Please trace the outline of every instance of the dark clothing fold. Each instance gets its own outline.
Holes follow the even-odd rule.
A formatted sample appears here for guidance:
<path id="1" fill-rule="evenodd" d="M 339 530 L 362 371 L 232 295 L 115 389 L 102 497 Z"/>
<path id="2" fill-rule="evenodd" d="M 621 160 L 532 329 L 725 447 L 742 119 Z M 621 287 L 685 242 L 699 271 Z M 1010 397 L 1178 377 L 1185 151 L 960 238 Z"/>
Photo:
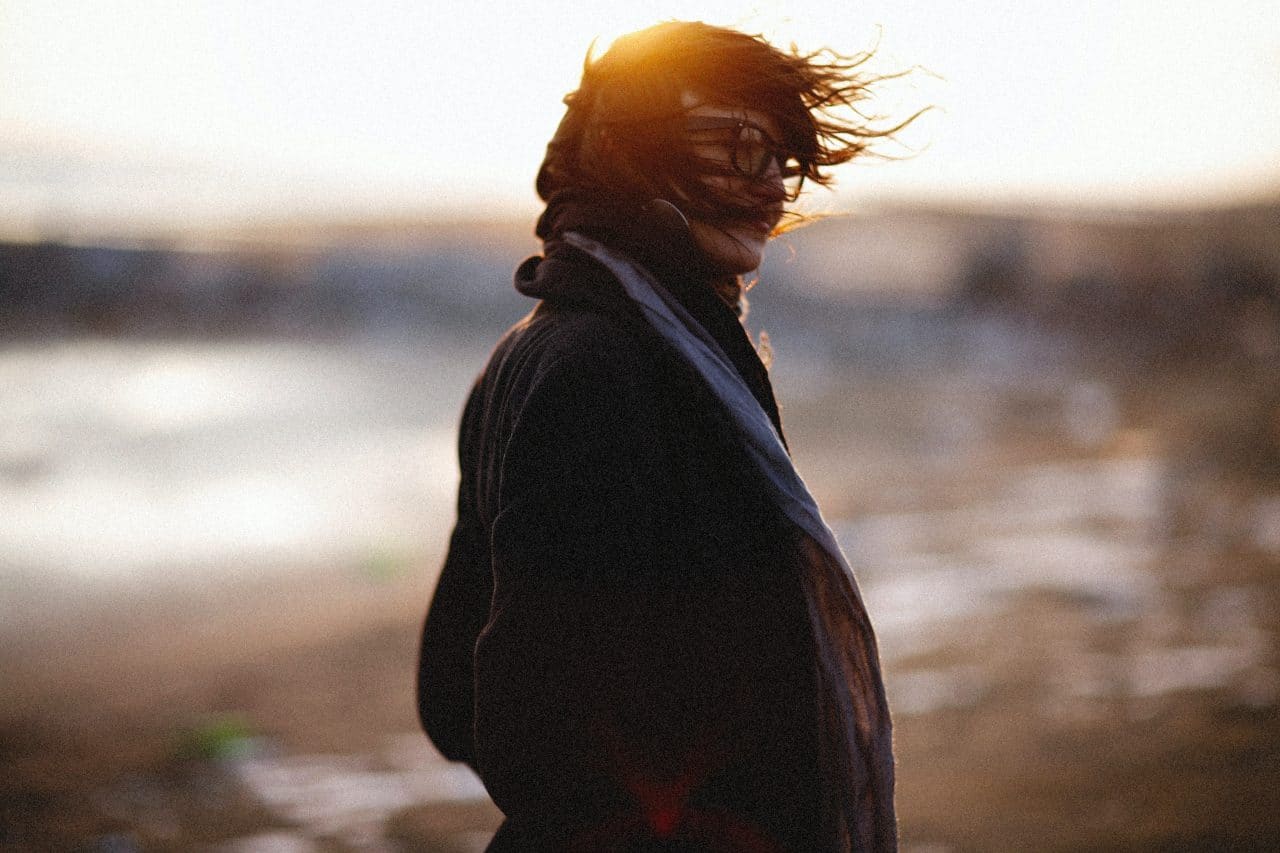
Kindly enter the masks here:
<path id="1" fill-rule="evenodd" d="M 419 706 L 425 730 L 444 755 L 474 767 L 506 818 L 490 850 L 616 850 L 637 849 L 819 851 L 839 849 L 840 837 L 824 785 L 823 724 L 813 626 L 813 579 L 801 577 L 804 539 L 764 490 L 732 422 L 704 381 L 651 329 L 609 270 L 559 238 L 572 229 L 635 257 L 715 340 L 781 436 L 782 426 L 767 374 L 733 309 L 716 295 L 686 232 L 654 210 L 615 211 L 579 198 L 553 200 L 538 227 L 546 249 L 517 270 L 516 288 L 541 301 L 498 344 L 464 409 L 459 444 L 461 474 L 455 530 L 424 628 L 419 676 Z"/>

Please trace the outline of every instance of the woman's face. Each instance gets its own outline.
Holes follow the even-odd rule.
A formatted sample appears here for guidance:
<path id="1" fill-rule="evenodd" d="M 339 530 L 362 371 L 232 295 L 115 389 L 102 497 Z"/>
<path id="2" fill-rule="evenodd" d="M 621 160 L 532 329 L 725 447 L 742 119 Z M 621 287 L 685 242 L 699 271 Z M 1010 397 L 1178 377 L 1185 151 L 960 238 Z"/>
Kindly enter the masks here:
<path id="1" fill-rule="evenodd" d="M 702 178 L 707 184 L 735 195 L 758 210 L 758 216 L 726 222 L 708 222 L 695 219 L 690 220 L 690 227 L 696 243 L 715 269 L 722 274 L 733 275 L 749 272 L 759 267 L 767 243 L 781 216 L 786 195 L 780 163 L 773 159 L 748 163 L 741 162 L 741 145 L 735 159 L 735 147 L 730 143 L 736 133 L 745 143 L 764 142 L 766 151 L 770 141 L 778 139 L 778 128 L 769 116 L 747 107 L 727 107 L 703 102 L 695 93 L 685 92 L 682 100 L 692 127 L 720 127 L 714 131 L 690 130 L 690 138 L 695 156 L 729 170 L 760 167 L 760 175 L 754 178 L 747 174 L 710 174 Z"/>

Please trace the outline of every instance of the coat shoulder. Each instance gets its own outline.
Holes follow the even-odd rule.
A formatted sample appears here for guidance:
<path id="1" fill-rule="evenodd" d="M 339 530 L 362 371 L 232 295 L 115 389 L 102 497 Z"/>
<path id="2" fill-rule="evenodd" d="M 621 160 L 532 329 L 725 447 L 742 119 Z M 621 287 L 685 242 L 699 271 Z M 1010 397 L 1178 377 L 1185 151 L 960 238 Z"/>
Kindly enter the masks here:
<path id="1" fill-rule="evenodd" d="M 570 376 L 582 384 L 604 383 L 633 385 L 666 375 L 679 368 L 656 333 L 625 307 L 606 310 L 596 306 L 542 304 L 530 315 L 507 331 L 496 347 L 487 372 L 500 381 L 505 379 L 520 385 L 548 380 L 558 376 Z"/>

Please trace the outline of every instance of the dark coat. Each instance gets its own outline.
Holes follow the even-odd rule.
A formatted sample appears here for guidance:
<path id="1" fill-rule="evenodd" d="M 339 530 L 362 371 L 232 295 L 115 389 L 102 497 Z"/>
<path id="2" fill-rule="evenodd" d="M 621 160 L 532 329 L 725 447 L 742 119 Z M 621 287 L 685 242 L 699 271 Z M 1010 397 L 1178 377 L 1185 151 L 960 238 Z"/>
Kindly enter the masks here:
<path id="1" fill-rule="evenodd" d="M 490 850 L 630 849 L 617 840 L 673 836 L 716 841 L 678 849 L 815 851 L 826 848 L 819 781 L 813 640 L 795 567 L 792 530 L 762 490 L 725 414 L 707 387 L 644 321 L 611 274 L 572 247 L 551 242 L 546 257 L 527 260 L 517 275 L 517 287 L 543 301 L 503 337 L 465 405 L 459 442 L 461 473 L 456 529 L 424 629 L 418 701 L 426 732 L 445 756 L 472 765 L 507 819 Z M 714 295 L 687 252 L 626 245 L 626 238 L 600 228 L 591 236 L 628 247 L 718 340 L 781 431 L 767 375 L 734 312 Z"/>

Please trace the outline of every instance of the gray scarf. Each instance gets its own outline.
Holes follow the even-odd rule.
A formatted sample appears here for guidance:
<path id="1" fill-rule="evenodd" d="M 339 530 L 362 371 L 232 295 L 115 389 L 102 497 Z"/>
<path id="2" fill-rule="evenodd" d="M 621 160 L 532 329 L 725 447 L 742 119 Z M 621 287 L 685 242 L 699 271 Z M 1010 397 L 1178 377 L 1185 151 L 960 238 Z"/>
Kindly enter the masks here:
<path id="1" fill-rule="evenodd" d="M 828 782 L 828 807 L 842 851 L 893 851 L 898 848 L 893 799 L 894 775 L 890 720 L 881 676 L 876 641 L 851 568 L 767 415 L 713 337 L 644 268 L 593 239 L 571 230 L 562 238 L 609 269 L 655 330 L 697 371 L 731 416 L 744 447 L 778 507 L 798 528 L 797 556 L 804 567 L 801 578 L 816 645 L 824 774 Z"/>

